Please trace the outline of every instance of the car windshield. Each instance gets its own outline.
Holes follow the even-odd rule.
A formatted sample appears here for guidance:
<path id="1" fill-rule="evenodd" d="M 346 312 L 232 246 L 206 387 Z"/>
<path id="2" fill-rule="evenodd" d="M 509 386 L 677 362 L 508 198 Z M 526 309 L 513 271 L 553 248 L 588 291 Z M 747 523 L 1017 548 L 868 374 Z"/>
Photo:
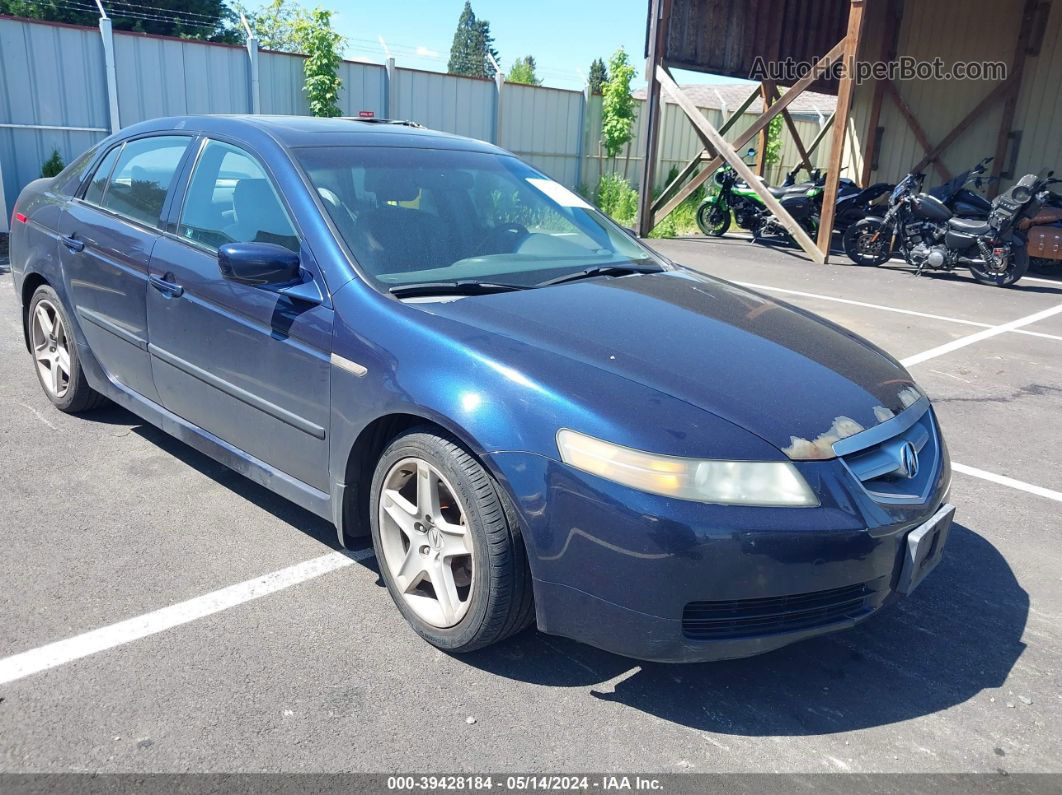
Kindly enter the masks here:
<path id="1" fill-rule="evenodd" d="M 665 264 L 618 226 L 571 191 L 512 156 L 478 152 L 402 147 L 328 147 L 301 148 L 295 152 L 337 229 L 365 275 L 381 289 L 399 292 L 414 285 L 448 284 L 499 284 L 529 287 L 588 270 L 619 273 L 624 267 L 639 270 L 663 268 Z"/>

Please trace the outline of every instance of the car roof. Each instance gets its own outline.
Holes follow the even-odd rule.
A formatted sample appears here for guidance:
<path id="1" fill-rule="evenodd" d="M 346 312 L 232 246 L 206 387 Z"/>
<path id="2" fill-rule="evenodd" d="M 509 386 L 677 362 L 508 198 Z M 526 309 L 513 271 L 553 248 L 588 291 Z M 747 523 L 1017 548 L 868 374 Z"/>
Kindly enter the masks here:
<path id="1" fill-rule="evenodd" d="M 252 139 L 265 135 L 286 148 L 309 146 L 401 146 L 419 148 L 443 148 L 508 154 L 505 150 L 483 141 L 429 129 L 408 123 L 377 119 L 329 118 L 277 115 L 219 115 L 167 116 L 139 123 L 122 130 L 119 137 L 174 130 L 182 130 Z"/>

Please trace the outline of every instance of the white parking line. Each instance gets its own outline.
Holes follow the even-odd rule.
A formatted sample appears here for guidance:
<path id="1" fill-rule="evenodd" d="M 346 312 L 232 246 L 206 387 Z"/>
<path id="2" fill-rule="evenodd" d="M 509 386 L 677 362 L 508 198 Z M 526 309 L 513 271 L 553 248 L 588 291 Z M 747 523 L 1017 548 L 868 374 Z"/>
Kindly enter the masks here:
<path id="1" fill-rule="evenodd" d="M 139 616 L 24 652 L 0 659 L 0 686 L 60 665 L 182 625 L 290 587 L 373 556 L 372 549 L 349 552 L 334 552 L 224 588 Z"/>
<path id="2" fill-rule="evenodd" d="M 986 329 L 903 359 L 901 363 L 906 367 L 911 366 L 1009 331 L 1013 331 L 1023 326 L 1035 323 L 1058 314 L 1062 312 L 1062 304 L 1056 306 L 1037 313 Z"/>
<path id="3" fill-rule="evenodd" d="M 375 556 L 372 549 L 330 553 L 136 617 L 0 659 L 0 686 L 170 629 L 291 587 Z M 1053 500 L 1062 502 L 1062 493 L 976 468 L 953 462 L 952 467 L 954 471 Z M 627 678 L 629 670 L 616 679 Z"/>
<path id="4" fill-rule="evenodd" d="M 1016 479 L 957 463 L 953 461 L 952 466 L 953 470 L 970 476 L 979 478 L 1022 491 L 1057 501 L 1062 503 L 1062 492 L 1027 483 Z"/>
<path id="5" fill-rule="evenodd" d="M 902 314 L 982 328 L 995 328 L 992 324 L 883 305 L 790 289 L 745 282 L 735 282 L 739 285 L 766 292 L 772 292 L 798 296 L 868 308 Z M 1013 333 L 1023 334 L 1033 336 L 1062 341 L 1062 336 L 1042 332 L 1038 332 L 1021 329 L 1012 329 Z"/>

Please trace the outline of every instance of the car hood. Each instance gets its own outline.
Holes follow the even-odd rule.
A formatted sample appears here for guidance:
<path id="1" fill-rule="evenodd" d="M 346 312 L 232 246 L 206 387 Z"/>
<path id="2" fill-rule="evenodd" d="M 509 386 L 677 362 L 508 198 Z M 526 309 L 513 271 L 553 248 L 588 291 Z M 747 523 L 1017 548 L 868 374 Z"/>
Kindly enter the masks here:
<path id="1" fill-rule="evenodd" d="M 655 274 L 600 278 L 543 288 L 420 304 L 422 309 L 485 332 L 494 333 L 609 372 L 676 397 L 753 432 L 794 459 L 832 458 L 832 443 L 891 418 L 922 397 L 904 368 L 881 350 L 851 332 L 797 308 L 738 286 L 684 269 Z"/>

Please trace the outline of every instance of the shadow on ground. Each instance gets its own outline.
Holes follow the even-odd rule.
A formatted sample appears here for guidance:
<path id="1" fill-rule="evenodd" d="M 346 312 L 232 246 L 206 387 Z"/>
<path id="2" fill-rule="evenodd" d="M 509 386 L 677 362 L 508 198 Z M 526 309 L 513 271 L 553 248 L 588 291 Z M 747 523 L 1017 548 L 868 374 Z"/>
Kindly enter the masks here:
<path id="1" fill-rule="evenodd" d="M 460 658 L 467 663 L 500 676 L 548 686 L 591 687 L 591 694 L 690 728 L 735 735 L 764 736 L 824 734 L 896 723 L 938 712 L 968 700 L 986 688 L 1000 687 L 1025 648 L 1021 640 L 1030 602 L 1004 559 L 992 545 L 971 529 L 954 524 L 944 560 L 913 595 L 849 631 L 810 640 L 761 656 L 743 660 L 687 665 L 639 663 L 569 641 L 529 631 L 504 644 Z M 621 676 L 615 686 L 604 683 Z"/>
<path id="2" fill-rule="evenodd" d="M 115 403 L 98 410 L 79 415 L 81 419 L 110 425 L 131 426 L 132 431 L 212 480 L 332 549 L 339 549 L 334 525 L 330 522 L 261 486 L 145 421 Z"/>
<path id="3" fill-rule="evenodd" d="M 736 735 L 809 735 L 844 731 L 899 722 L 941 711 L 970 699 L 984 689 L 1000 687 L 1025 648 L 1021 640 L 1029 608 L 1029 598 L 998 551 L 973 529 L 956 524 L 952 529 L 944 560 L 911 597 L 885 608 L 882 613 L 849 631 L 806 641 L 766 655 L 743 660 L 687 665 L 641 663 L 530 629 L 501 644 L 455 659 L 498 676 L 551 687 L 591 687 L 591 696 L 617 703 L 690 728 Z M 133 431 L 213 480 L 334 550 L 337 546 L 333 525 L 258 485 L 114 405 L 82 416 L 95 422 L 132 426 Z M 377 572 L 374 559 L 360 563 Z"/>

